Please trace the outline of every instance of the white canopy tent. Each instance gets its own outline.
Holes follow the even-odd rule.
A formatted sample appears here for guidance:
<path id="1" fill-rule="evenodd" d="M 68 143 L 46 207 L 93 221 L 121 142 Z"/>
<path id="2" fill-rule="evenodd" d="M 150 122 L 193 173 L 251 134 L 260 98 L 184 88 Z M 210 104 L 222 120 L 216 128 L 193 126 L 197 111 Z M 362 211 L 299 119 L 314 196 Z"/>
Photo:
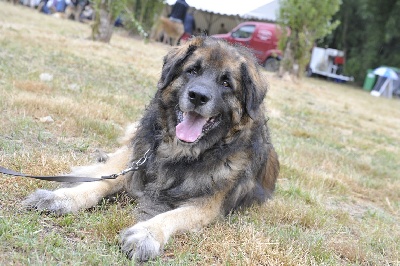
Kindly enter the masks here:
<path id="1" fill-rule="evenodd" d="M 251 11 L 244 14 L 243 13 L 243 17 L 248 18 L 255 18 L 261 20 L 276 21 L 279 11 L 280 5 L 279 0 L 273 0 Z"/>
<path id="2" fill-rule="evenodd" d="M 189 6 L 196 8 L 197 10 L 201 10 L 216 13 L 227 15 L 237 15 L 241 16 L 246 13 L 251 11 L 274 0 L 245 0 L 247 1 L 239 0 L 216 0 L 218 1 L 212 0 L 186 0 Z M 166 0 L 167 5 L 173 5 L 177 0 Z"/>
<path id="3" fill-rule="evenodd" d="M 255 17 L 251 17 L 243 15 L 274 0 L 249 0 L 245 1 L 241 0 L 186 0 L 189 6 L 196 9 L 194 16 L 195 18 L 196 28 L 200 29 L 202 33 L 206 33 L 208 35 L 218 34 L 222 23 L 224 25 L 226 30 L 230 31 L 240 23 L 251 19 L 258 20 L 262 20 Z M 169 9 L 177 0 L 166 0 L 166 3 L 169 5 Z M 165 15 L 169 13 L 168 9 L 165 13 Z"/>
<path id="4" fill-rule="evenodd" d="M 388 67 L 383 67 L 383 66 L 378 68 L 373 71 L 374 74 L 379 76 L 385 78 L 383 84 L 379 84 L 379 86 L 375 89 L 371 91 L 371 95 L 373 96 L 380 97 L 392 98 L 395 87 L 394 82 L 398 80 L 399 80 L 399 75 L 392 69 Z"/>

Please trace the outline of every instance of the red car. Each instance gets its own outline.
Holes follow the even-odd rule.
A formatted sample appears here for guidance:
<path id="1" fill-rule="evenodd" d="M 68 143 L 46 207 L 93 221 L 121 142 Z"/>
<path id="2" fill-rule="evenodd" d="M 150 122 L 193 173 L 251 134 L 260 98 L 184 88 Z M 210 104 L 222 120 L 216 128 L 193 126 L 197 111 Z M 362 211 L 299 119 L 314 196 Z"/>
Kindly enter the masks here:
<path id="1" fill-rule="evenodd" d="M 240 24 L 231 31 L 226 34 L 222 34 L 212 35 L 212 37 L 224 39 L 231 43 L 239 43 L 252 49 L 260 64 L 270 71 L 277 71 L 279 68 L 279 61 L 281 60 L 282 52 L 278 48 L 279 35 L 280 33 L 279 26 L 271 23 L 255 22 L 245 22 Z"/>

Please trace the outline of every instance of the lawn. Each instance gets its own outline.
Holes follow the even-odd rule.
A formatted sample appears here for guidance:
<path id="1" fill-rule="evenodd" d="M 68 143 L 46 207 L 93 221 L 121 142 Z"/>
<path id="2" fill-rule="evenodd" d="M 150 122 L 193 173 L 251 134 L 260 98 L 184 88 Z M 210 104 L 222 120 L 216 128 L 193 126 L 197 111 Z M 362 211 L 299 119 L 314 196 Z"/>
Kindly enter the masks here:
<path id="1" fill-rule="evenodd" d="M 305 78 L 300 81 L 281 79 L 270 73 L 265 73 L 269 78 L 270 88 L 266 99 L 267 111 L 273 140 L 281 161 L 281 172 L 274 198 L 266 204 L 233 214 L 197 232 L 186 233 L 173 237 L 165 248 L 163 256 L 148 265 L 400 265 L 400 100 L 373 97 L 359 87 L 313 78 Z M 71 165 L 84 165 L 94 161 L 97 150 L 111 152 L 118 147 L 118 138 L 127 124 L 137 120 L 155 92 L 164 56 L 170 47 L 157 43 L 147 43 L 122 31 L 116 31 L 109 45 L 88 40 L 90 29 L 88 25 L 44 15 L 32 9 L 0 1 L 0 165 L 31 174 L 51 175 L 67 172 Z M 124 195 L 101 202 L 95 208 L 59 217 L 25 210 L 19 203 L 37 188 L 54 189 L 56 183 L 0 175 L 0 265 L 127 265 L 131 263 L 119 250 L 118 237 L 120 230 L 136 223 L 132 213 L 136 204 Z"/>

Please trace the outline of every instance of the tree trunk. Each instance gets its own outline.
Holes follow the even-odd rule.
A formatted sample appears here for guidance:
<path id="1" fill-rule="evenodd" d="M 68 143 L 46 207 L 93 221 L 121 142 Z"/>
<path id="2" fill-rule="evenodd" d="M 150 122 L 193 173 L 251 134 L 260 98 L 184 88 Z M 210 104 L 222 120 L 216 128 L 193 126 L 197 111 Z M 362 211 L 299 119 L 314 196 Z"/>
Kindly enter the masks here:
<path id="1" fill-rule="evenodd" d="M 92 26 L 92 40 L 108 43 L 110 42 L 113 33 L 114 25 L 114 20 L 112 17 L 111 13 L 109 11 L 110 7 L 107 5 L 108 1 L 106 1 L 102 0 L 96 13 L 94 24 Z"/>
<path id="2" fill-rule="evenodd" d="M 295 61 L 297 61 L 294 57 L 293 53 L 292 42 L 288 40 L 280 66 L 278 74 L 281 77 L 285 76 L 289 74 L 289 75 L 297 77 L 297 78 L 300 77 L 299 72 L 299 64 Z"/>

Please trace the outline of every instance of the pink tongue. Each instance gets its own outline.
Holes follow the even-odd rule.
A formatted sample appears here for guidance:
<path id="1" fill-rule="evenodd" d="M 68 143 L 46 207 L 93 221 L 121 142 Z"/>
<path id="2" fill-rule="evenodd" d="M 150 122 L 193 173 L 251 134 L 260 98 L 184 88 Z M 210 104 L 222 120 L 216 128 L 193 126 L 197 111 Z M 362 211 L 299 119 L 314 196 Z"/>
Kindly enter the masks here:
<path id="1" fill-rule="evenodd" d="M 176 136 L 181 140 L 187 142 L 192 142 L 196 141 L 202 132 L 202 127 L 206 124 L 207 120 L 207 119 L 198 114 L 197 114 L 193 112 L 189 112 L 184 116 L 183 121 L 176 126 Z"/>

